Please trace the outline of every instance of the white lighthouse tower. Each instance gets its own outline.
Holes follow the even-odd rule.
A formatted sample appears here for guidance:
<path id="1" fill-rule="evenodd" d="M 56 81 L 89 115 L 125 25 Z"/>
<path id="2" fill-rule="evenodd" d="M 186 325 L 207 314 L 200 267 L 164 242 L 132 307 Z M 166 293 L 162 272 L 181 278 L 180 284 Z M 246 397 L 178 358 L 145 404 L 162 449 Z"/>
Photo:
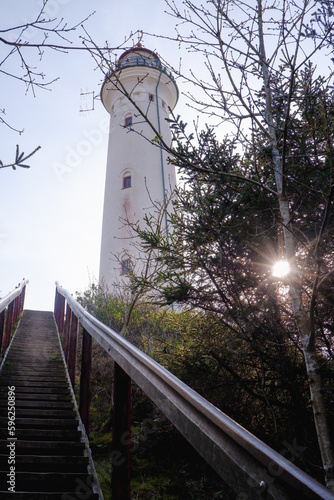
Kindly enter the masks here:
<path id="1" fill-rule="evenodd" d="M 166 119 L 178 101 L 178 88 L 170 72 L 162 65 L 158 56 L 138 43 L 135 47 L 124 52 L 118 60 L 115 70 L 107 75 L 101 91 L 101 99 L 110 116 L 110 127 L 103 217 L 99 281 L 110 288 L 121 283 L 124 276 L 132 269 L 137 269 L 141 266 L 139 251 L 134 244 L 130 228 L 124 221 L 143 221 L 144 216 L 153 210 L 153 202 L 163 202 L 168 193 L 176 187 L 175 167 L 167 163 L 167 154 L 151 140 L 157 135 L 138 110 L 137 105 L 166 143 L 170 143 L 171 137 L 169 125 Z M 130 95 L 132 103 L 126 94 Z"/>

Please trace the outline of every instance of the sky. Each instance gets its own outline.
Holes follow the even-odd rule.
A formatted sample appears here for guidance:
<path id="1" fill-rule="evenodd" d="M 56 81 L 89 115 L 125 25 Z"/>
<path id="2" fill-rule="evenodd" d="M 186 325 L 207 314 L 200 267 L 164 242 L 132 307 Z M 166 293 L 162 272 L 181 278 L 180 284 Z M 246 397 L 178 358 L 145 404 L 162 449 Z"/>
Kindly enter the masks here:
<path id="1" fill-rule="evenodd" d="M 21 135 L 0 123 L 0 158 L 5 164 L 13 161 L 17 143 L 21 152 L 29 153 L 37 147 L 42 147 L 28 162 L 30 169 L 0 169 L 0 296 L 3 297 L 25 278 L 29 280 L 25 305 L 26 309 L 53 310 L 56 280 L 72 293 L 81 292 L 98 279 L 105 175 L 108 143 L 109 116 L 99 99 L 94 99 L 94 111 L 80 111 L 80 109 L 91 109 L 93 105 L 92 91 L 99 95 L 103 76 L 88 53 L 74 51 L 67 54 L 45 50 L 41 61 L 34 49 L 27 49 L 23 52 L 30 64 L 45 74 L 45 82 L 59 77 L 48 90 L 36 89 L 36 97 L 17 79 L 0 74 L 1 89 L 0 108 L 6 112 L 1 115 L 12 127 L 25 130 Z M 97 44 L 104 45 L 106 40 L 111 47 L 119 46 L 131 32 L 138 30 L 164 32 L 173 30 L 171 18 L 164 14 L 165 4 L 163 0 L 128 0 L 121 2 L 117 0 L 49 0 L 47 12 L 51 17 L 64 18 L 69 25 L 78 23 L 95 11 L 85 24 L 86 29 Z M 0 4 L 0 29 L 21 25 L 34 19 L 42 4 L 41 0 L 13 0 Z M 143 45 L 156 51 L 166 60 L 176 65 L 179 55 L 175 47 L 164 40 L 144 37 Z M 13 55 L 0 69 L 16 74 L 20 73 L 20 61 Z M 0 43 L 0 56 L 2 61 L 9 49 Z M 26 36 L 32 44 L 38 37 L 28 32 Z M 182 95 L 176 111 L 182 113 Z M 138 41 L 136 36 L 130 46 Z M 83 34 L 79 27 L 77 35 Z"/>
<path id="2" fill-rule="evenodd" d="M 9 48 L 0 41 L 0 120 L 5 119 L 14 129 L 24 129 L 22 135 L 0 123 L 0 158 L 5 164 L 13 161 L 17 143 L 21 152 L 30 153 L 37 147 L 42 147 L 28 162 L 30 169 L 0 169 L 0 297 L 3 297 L 25 278 L 29 280 L 25 307 L 38 310 L 53 310 L 56 280 L 72 293 L 82 292 L 98 279 L 107 152 L 109 116 L 98 97 L 104 77 L 89 53 L 82 51 L 57 52 L 45 49 L 42 58 L 35 48 L 22 48 L 22 53 L 31 67 L 44 74 L 44 82 L 55 80 L 46 90 L 36 88 L 36 95 L 26 89 L 24 83 L 10 75 L 22 74 L 21 62 L 17 54 L 6 58 Z M 86 18 L 85 28 L 98 46 L 118 47 L 133 33 L 139 31 L 172 37 L 175 33 L 173 18 L 166 14 L 165 0 L 94 0 L 49 0 L 45 11 L 50 17 L 65 21 L 69 27 L 80 23 Z M 193 69 L 201 79 L 205 66 L 198 55 L 183 51 L 178 45 L 163 38 L 145 35 L 142 41 L 144 46 L 156 52 L 173 67 L 178 68 L 182 58 L 182 73 Z M 14 36 L 3 30 L 35 20 L 43 0 L 12 0 L 0 3 L 0 36 Z M 175 111 L 186 122 L 190 124 L 197 119 L 197 112 L 189 107 L 185 95 L 189 89 L 196 97 L 196 89 L 177 78 L 180 95 Z M 81 45 L 84 33 L 80 25 L 77 30 L 69 35 L 75 45 Z M 29 30 L 22 39 L 32 44 L 40 40 L 37 34 Z M 116 58 L 127 48 L 138 42 L 136 35 L 123 48 L 114 52 Z M 277 47 L 275 39 L 269 30 L 267 40 L 272 51 Z M 322 69 L 328 65 L 328 57 L 320 65 Z"/>

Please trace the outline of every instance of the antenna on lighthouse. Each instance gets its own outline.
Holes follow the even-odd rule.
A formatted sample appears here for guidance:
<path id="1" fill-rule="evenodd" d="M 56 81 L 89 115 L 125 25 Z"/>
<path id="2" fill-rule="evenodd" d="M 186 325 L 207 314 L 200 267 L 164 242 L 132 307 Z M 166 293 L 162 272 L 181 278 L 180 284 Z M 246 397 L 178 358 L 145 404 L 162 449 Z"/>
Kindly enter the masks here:
<path id="1" fill-rule="evenodd" d="M 80 99 L 83 100 L 90 100 L 90 103 L 86 104 L 85 107 L 84 107 L 80 105 L 80 110 L 78 111 L 83 113 L 86 112 L 94 111 L 95 109 L 95 99 L 99 98 L 99 95 L 95 95 L 95 91 L 89 92 L 88 93 L 88 88 L 86 92 L 85 92 L 81 89 L 80 95 Z M 87 106 L 91 105 L 90 106 L 90 107 Z"/>

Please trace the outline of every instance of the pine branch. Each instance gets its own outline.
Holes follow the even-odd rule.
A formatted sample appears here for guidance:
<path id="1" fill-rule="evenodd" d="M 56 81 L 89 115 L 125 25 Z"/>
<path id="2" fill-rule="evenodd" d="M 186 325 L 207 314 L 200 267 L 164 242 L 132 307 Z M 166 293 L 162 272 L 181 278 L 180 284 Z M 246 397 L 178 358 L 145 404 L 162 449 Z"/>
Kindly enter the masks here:
<path id="1" fill-rule="evenodd" d="M 17 167 L 26 168 L 30 168 L 30 165 L 25 164 L 24 162 L 34 155 L 41 147 L 40 145 L 36 148 L 30 153 L 25 156 L 24 152 L 20 153 L 19 146 L 18 144 L 16 147 L 15 161 L 11 163 L 5 164 L 0 159 L 0 169 L 9 168 L 13 168 L 11 169 L 16 170 Z"/>

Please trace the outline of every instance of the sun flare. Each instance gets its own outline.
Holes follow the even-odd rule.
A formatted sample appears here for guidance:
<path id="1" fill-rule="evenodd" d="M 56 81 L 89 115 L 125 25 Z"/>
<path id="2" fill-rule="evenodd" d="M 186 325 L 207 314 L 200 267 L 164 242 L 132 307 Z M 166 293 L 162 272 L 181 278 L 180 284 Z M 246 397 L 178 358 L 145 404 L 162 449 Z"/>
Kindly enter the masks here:
<path id="1" fill-rule="evenodd" d="M 288 262 L 284 260 L 279 260 L 281 261 L 277 261 L 273 266 L 272 274 L 276 277 L 281 278 L 285 276 L 289 273 L 290 269 L 290 266 Z"/>

